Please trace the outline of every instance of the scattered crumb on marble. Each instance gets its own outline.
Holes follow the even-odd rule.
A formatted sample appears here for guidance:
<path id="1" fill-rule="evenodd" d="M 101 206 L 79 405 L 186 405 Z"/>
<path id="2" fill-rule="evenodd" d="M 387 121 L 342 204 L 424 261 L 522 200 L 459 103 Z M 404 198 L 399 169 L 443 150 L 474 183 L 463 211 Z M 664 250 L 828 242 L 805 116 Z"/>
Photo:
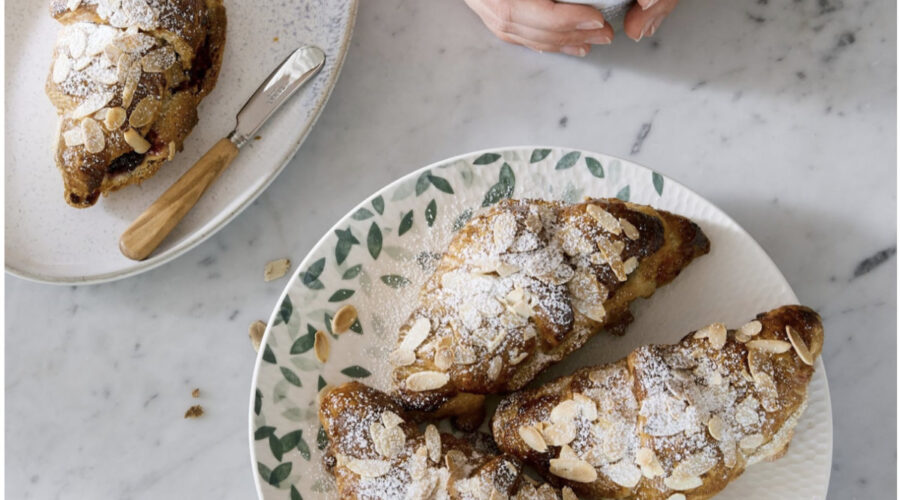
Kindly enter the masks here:
<path id="1" fill-rule="evenodd" d="M 201 405 L 193 405 L 186 411 L 184 417 L 185 419 L 192 418 L 198 418 L 204 414 L 204 411 Z"/>
<path id="2" fill-rule="evenodd" d="M 283 258 L 270 261 L 265 265 L 264 274 L 264 278 L 266 282 L 276 280 L 284 276 L 291 267 L 291 259 Z"/>
<path id="3" fill-rule="evenodd" d="M 260 347 L 261 341 L 265 332 L 266 324 L 265 322 L 258 320 L 250 325 L 249 330 L 249 336 L 253 345 L 255 351 L 258 352 Z"/>
<path id="4" fill-rule="evenodd" d="M 200 393 L 200 392 L 199 388 L 195 388 L 191 393 L 192 397 L 197 398 L 199 397 Z"/>

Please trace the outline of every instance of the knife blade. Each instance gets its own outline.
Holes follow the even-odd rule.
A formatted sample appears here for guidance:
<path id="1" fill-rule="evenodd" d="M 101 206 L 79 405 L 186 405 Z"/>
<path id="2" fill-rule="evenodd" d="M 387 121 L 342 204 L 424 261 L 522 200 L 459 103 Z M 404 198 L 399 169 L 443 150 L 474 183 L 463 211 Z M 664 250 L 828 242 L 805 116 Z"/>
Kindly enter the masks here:
<path id="1" fill-rule="evenodd" d="M 325 62 L 325 53 L 316 46 L 304 46 L 295 50 L 269 76 L 248 100 L 237 114 L 235 129 L 219 141 L 132 223 L 122 234 L 119 241 L 119 247 L 122 254 L 133 260 L 144 260 L 155 250 L 199 200 L 212 183 L 228 166 L 238 154 L 241 147 L 245 145 L 277 110 L 302 86 L 320 71 Z"/>

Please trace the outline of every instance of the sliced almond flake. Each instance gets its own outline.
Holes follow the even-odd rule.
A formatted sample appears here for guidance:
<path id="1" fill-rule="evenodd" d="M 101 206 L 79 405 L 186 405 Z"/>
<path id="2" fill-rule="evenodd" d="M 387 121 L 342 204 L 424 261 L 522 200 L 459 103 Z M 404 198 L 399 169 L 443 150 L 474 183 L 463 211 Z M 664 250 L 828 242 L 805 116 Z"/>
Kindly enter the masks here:
<path id="1" fill-rule="evenodd" d="M 623 263 L 617 246 L 605 238 L 601 237 L 598 242 L 598 249 L 599 249 L 604 261 L 608 264 L 619 281 L 626 281 L 628 277 Z"/>
<path id="2" fill-rule="evenodd" d="M 684 494 L 679 493 L 675 493 L 667 498 L 666 500 L 686 500 L 686 498 Z"/>
<path id="3" fill-rule="evenodd" d="M 128 73 L 137 61 L 136 57 L 130 54 L 122 53 L 116 60 L 117 78 L 119 83 L 125 84 Z"/>
<path id="4" fill-rule="evenodd" d="M 111 43 L 108 43 L 103 49 L 103 55 L 108 61 L 116 63 L 120 62 L 120 57 L 124 54 L 123 51 Z M 125 80 L 120 79 L 120 84 Z"/>
<path id="5" fill-rule="evenodd" d="M 753 320 L 741 326 L 738 330 L 745 335 L 749 337 L 754 336 L 758 334 L 762 331 L 762 326 L 761 322 L 757 320 Z"/>
<path id="6" fill-rule="evenodd" d="M 562 500 L 578 500 L 577 496 L 571 488 L 567 486 L 564 486 L 562 490 Z"/>
<path id="7" fill-rule="evenodd" d="M 635 463 L 640 466 L 642 475 L 647 478 L 650 479 L 663 476 L 665 473 L 656 455 L 652 449 L 648 448 L 639 448 L 635 454 Z"/>
<path id="8" fill-rule="evenodd" d="M 560 446 L 571 443 L 575 439 L 576 433 L 576 429 L 575 424 L 571 421 L 566 421 L 545 426 L 542 430 L 543 437 L 548 444 L 552 446 Z"/>
<path id="9" fill-rule="evenodd" d="M 495 356 L 490 360 L 487 373 L 489 380 L 493 381 L 497 380 L 500 374 L 503 364 L 502 360 L 500 356 Z"/>
<path id="10" fill-rule="evenodd" d="M 760 339 L 756 340 L 751 340 L 746 344 L 749 349 L 776 354 L 787 352 L 792 347 L 790 343 L 781 340 L 771 339 Z"/>
<path id="11" fill-rule="evenodd" d="M 151 145 L 148 141 L 141 136 L 138 132 L 133 129 L 128 129 L 123 135 L 124 139 L 129 146 L 131 146 L 135 152 L 141 154 L 146 153 L 150 149 Z"/>
<path id="12" fill-rule="evenodd" d="M 258 320 L 250 325 L 248 334 L 250 338 L 255 351 L 258 352 L 266 327 L 266 323 Z"/>
<path id="13" fill-rule="evenodd" d="M 535 326 L 529 323 L 525 328 L 523 332 L 523 340 L 527 342 L 529 340 L 535 338 L 537 334 L 537 330 Z"/>
<path id="14" fill-rule="evenodd" d="M 502 212 L 495 217 L 492 225 L 493 235 L 493 241 L 498 252 L 504 252 L 510 247 L 515 239 L 517 228 L 516 217 L 510 212 Z"/>
<path id="15" fill-rule="evenodd" d="M 533 450 L 542 453 L 547 452 L 547 446 L 545 441 L 540 432 L 533 426 L 526 425 L 518 427 L 518 433 L 520 437 L 527 446 Z"/>
<path id="16" fill-rule="evenodd" d="M 386 428 L 390 428 L 399 426 L 404 422 L 403 418 L 394 412 L 389 410 L 385 410 L 381 415 L 381 420 L 383 424 Z"/>
<path id="17" fill-rule="evenodd" d="M 430 460 L 437 464 L 440 460 L 442 450 L 441 445 L 441 437 L 439 432 L 435 426 L 430 423 L 426 428 L 424 433 L 426 446 Z"/>
<path id="18" fill-rule="evenodd" d="M 89 56 L 85 56 L 75 60 L 72 64 L 72 69 L 76 71 L 80 71 L 88 67 L 91 63 L 93 59 Z"/>
<path id="19" fill-rule="evenodd" d="M 727 329 L 725 325 L 717 322 L 709 325 L 699 330 L 694 334 L 693 338 L 698 339 L 708 339 L 712 347 L 716 349 L 720 349 L 725 345 L 727 338 Z"/>
<path id="20" fill-rule="evenodd" d="M 399 367 L 411 365 L 415 362 L 416 356 L 414 352 L 406 349 L 396 349 L 389 354 L 389 361 L 392 366 Z"/>
<path id="21" fill-rule="evenodd" d="M 755 386 L 758 392 L 760 402 L 764 409 L 768 411 L 776 411 L 779 407 L 777 387 L 773 379 L 768 373 L 761 372 L 754 375 Z"/>
<path id="22" fill-rule="evenodd" d="M 351 304 L 346 304 L 337 310 L 332 320 L 332 332 L 336 334 L 342 334 L 349 330 L 352 325 L 357 321 L 358 317 L 357 309 Z"/>
<path id="23" fill-rule="evenodd" d="M 380 442 L 378 445 L 381 454 L 387 458 L 392 458 L 402 451 L 405 440 L 405 435 L 402 429 L 398 426 L 388 427 L 381 426 L 382 430 L 379 436 Z"/>
<path id="24" fill-rule="evenodd" d="M 70 30 L 67 34 L 67 44 L 70 57 L 76 59 L 82 56 L 84 53 L 85 48 L 87 44 L 87 37 L 84 31 L 74 26 L 70 26 Z"/>
<path id="25" fill-rule="evenodd" d="M 455 363 L 462 365 L 469 365 L 474 364 L 477 360 L 475 352 L 470 346 L 466 345 L 460 345 L 455 348 L 455 355 L 454 357 Z"/>
<path id="26" fill-rule="evenodd" d="M 664 484 L 670 489 L 683 491 L 697 488 L 703 484 L 701 478 L 694 476 L 670 476 L 664 479 Z"/>
<path id="27" fill-rule="evenodd" d="M 112 92 L 105 91 L 91 94 L 74 109 L 71 116 L 74 119 L 78 119 L 86 117 L 105 107 L 112 99 L 113 95 Z"/>
<path id="28" fill-rule="evenodd" d="M 623 262 L 625 273 L 629 275 L 636 270 L 639 264 L 637 257 L 633 256 Z"/>
<path id="29" fill-rule="evenodd" d="M 565 444 L 560 447 L 559 453 L 557 458 L 568 460 L 579 460 L 580 458 L 569 445 Z"/>
<path id="30" fill-rule="evenodd" d="M 388 473 L 392 464 L 386 460 L 363 459 L 350 459 L 345 465 L 349 470 L 360 476 L 370 478 L 374 478 L 382 476 Z"/>
<path id="31" fill-rule="evenodd" d="M 743 343 L 750 341 L 752 337 L 748 336 L 741 331 L 737 330 L 734 337 L 736 341 Z"/>
<path id="32" fill-rule="evenodd" d="M 170 141 L 168 144 L 168 151 L 167 160 L 170 161 L 174 158 L 176 151 L 176 146 L 174 141 Z"/>
<path id="33" fill-rule="evenodd" d="M 160 106 L 160 100 L 154 97 L 148 96 L 140 100 L 131 112 L 131 116 L 128 117 L 128 124 L 135 128 L 140 128 L 146 125 L 150 125 L 156 118 L 156 114 L 159 110 Z M 284 275 L 290 267 L 291 261 L 287 259 L 282 259 L 279 261 L 271 261 L 277 265 L 288 264 L 284 269 L 284 273 L 271 279 L 277 279 Z M 266 267 L 268 270 L 268 263 Z"/>
<path id="34" fill-rule="evenodd" d="M 107 45 L 111 44 L 116 35 L 118 34 L 118 30 L 108 26 L 102 25 L 92 25 L 93 29 L 89 32 L 86 46 L 84 52 L 85 56 L 92 57 L 102 53 Z"/>
<path id="35" fill-rule="evenodd" d="M 509 359 L 509 364 L 513 366 L 516 366 L 527 358 L 529 354 L 528 352 L 520 352 L 515 355 Z"/>
<path id="36" fill-rule="evenodd" d="M 811 353 L 808 347 L 801 336 L 790 326 L 786 326 L 786 333 L 791 343 L 801 360 L 806 364 L 810 366 L 814 365 L 814 357 Z"/>
<path id="37" fill-rule="evenodd" d="M 621 460 L 613 464 L 607 465 L 601 468 L 601 472 L 609 478 L 613 482 L 621 486 L 628 488 L 633 488 L 639 483 L 642 477 L 641 469 L 636 466 L 632 463 L 626 460 Z"/>
<path id="38" fill-rule="evenodd" d="M 176 62 L 176 55 L 172 46 L 166 46 L 153 50 L 141 58 L 141 63 L 143 71 L 150 73 L 159 73 L 164 72 Z"/>
<path id="39" fill-rule="evenodd" d="M 573 299 L 572 304 L 573 308 L 593 321 L 600 322 L 604 321 L 606 314 L 605 308 L 601 302 L 589 301 L 577 299 Z"/>
<path id="40" fill-rule="evenodd" d="M 66 80 L 72 67 L 72 60 L 65 56 L 60 54 L 54 63 L 51 78 L 54 83 L 61 83 Z"/>
<path id="41" fill-rule="evenodd" d="M 715 456 L 711 454 L 702 452 L 697 452 L 682 461 L 673 469 L 672 476 L 680 476 L 684 477 L 691 476 L 701 476 L 710 470 L 716 465 L 717 461 Z"/>
<path id="42" fill-rule="evenodd" d="M 269 282 L 283 277 L 291 267 L 291 259 L 283 258 L 267 262 L 264 269 L 264 281 Z M 130 120 L 129 120 L 132 127 L 139 127 L 151 123 L 135 124 L 135 116 L 142 107 L 145 108 L 155 105 L 145 106 L 143 105 L 149 99 L 158 103 L 157 99 L 150 97 L 146 97 L 140 102 L 132 113 Z"/>
<path id="43" fill-rule="evenodd" d="M 135 61 L 125 70 L 125 79 L 122 92 L 122 106 L 127 109 L 131 104 L 136 90 L 141 78 L 141 69 L 139 61 Z"/>
<path id="44" fill-rule="evenodd" d="M 465 455 L 462 451 L 455 449 L 451 449 L 445 454 L 444 459 L 445 464 L 447 468 L 450 472 L 452 474 L 457 470 L 463 466 L 467 460 Z"/>
<path id="45" fill-rule="evenodd" d="M 67 147 L 73 147 L 84 144 L 84 135 L 81 127 L 79 126 L 68 130 L 63 133 L 64 142 Z"/>
<path id="46" fill-rule="evenodd" d="M 710 435 L 716 440 L 721 442 L 724 430 L 724 422 L 722 418 L 717 415 L 713 415 L 707 423 L 707 427 Z"/>
<path id="47" fill-rule="evenodd" d="M 737 462 L 737 445 L 735 441 L 730 439 L 728 440 L 720 441 L 718 444 L 723 457 L 723 462 L 726 467 L 730 468 L 735 466 Z"/>
<path id="48" fill-rule="evenodd" d="M 322 363 L 326 363 L 330 354 L 330 346 L 327 334 L 323 331 L 319 330 L 315 333 L 314 342 L 314 350 L 316 358 Z"/>
<path id="49" fill-rule="evenodd" d="M 399 347 L 401 349 L 415 351 L 429 335 L 431 331 L 431 322 L 426 318 L 422 317 L 417 319 L 406 333 Z"/>
<path id="50" fill-rule="evenodd" d="M 149 31 L 156 29 L 158 26 L 158 15 L 156 11 L 148 5 L 147 0 L 121 0 L 121 10 L 125 15 L 128 20 L 128 26 L 133 27 L 139 27 L 144 30 Z"/>
<path id="51" fill-rule="evenodd" d="M 742 450 L 746 450 L 751 451 L 756 449 L 763 444 L 764 440 L 764 435 L 756 433 L 758 434 L 754 434 L 748 435 L 742 438 L 739 445 Z"/>
<path id="52" fill-rule="evenodd" d="M 619 218 L 618 220 L 622 228 L 624 233 L 629 239 L 634 240 L 639 240 L 640 234 L 638 230 L 631 222 L 624 218 Z"/>
<path id="53" fill-rule="evenodd" d="M 81 122 L 81 126 L 84 139 L 84 145 L 85 149 L 88 153 L 95 154 L 100 153 L 105 147 L 105 136 L 101 127 L 97 121 L 91 118 L 84 118 Z"/>
<path id="54" fill-rule="evenodd" d="M 613 240 L 611 243 L 612 248 L 615 254 L 620 255 L 624 251 L 625 247 L 625 243 L 621 240 Z"/>
<path id="55" fill-rule="evenodd" d="M 527 230 L 534 233 L 538 233 L 542 230 L 543 226 L 540 215 L 536 207 L 532 205 L 533 206 L 529 206 L 529 211 L 525 218 L 525 226 Z"/>
<path id="56" fill-rule="evenodd" d="M 146 52 L 155 46 L 157 40 L 153 37 L 139 32 L 134 34 L 123 34 L 115 38 L 112 43 L 121 50 L 126 53 L 135 54 Z"/>
<path id="57" fill-rule="evenodd" d="M 434 357 L 434 363 L 436 367 L 440 370 L 445 371 L 449 369 L 452 365 L 453 357 L 453 351 L 449 348 L 444 347 L 436 350 Z"/>
<path id="58" fill-rule="evenodd" d="M 587 213 L 602 226 L 604 230 L 615 235 L 621 234 L 622 228 L 618 219 L 601 207 L 597 205 L 589 204 L 586 208 Z"/>
<path id="59" fill-rule="evenodd" d="M 584 483 L 590 483 L 595 482 L 598 476 L 596 470 L 589 463 L 582 460 L 551 459 L 549 469 L 551 473 L 559 477 L 572 481 Z"/>
<path id="60" fill-rule="evenodd" d="M 118 81 L 117 70 L 110 66 L 101 66 L 93 63 L 86 72 L 91 79 L 93 81 L 102 85 L 109 86 L 115 85 Z"/>
<path id="61" fill-rule="evenodd" d="M 444 386 L 449 380 L 449 376 L 447 373 L 432 371 L 421 371 L 410 375 L 406 378 L 405 383 L 406 389 L 415 392 L 427 391 L 437 389 Z"/>
<path id="62" fill-rule="evenodd" d="M 497 264 L 497 265 L 495 270 L 501 278 L 507 277 L 520 271 L 520 268 L 514 265 L 502 262 Z"/>
<path id="63" fill-rule="evenodd" d="M 408 468 L 410 475 L 413 479 L 418 479 L 423 478 L 428 467 L 427 460 L 427 448 L 423 445 L 418 447 L 412 457 L 409 458 Z"/>
<path id="64" fill-rule="evenodd" d="M 553 423 L 571 422 L 577 416 L 579 403 L 571 399 L 567 399 L 557 404 L 551 411 L 549 415 L 549 419 Z"/>
<path id="65" fill-rule="evenodd" d="M 505 339 L 507 335 L 507 330 L 504 328 L 500 328 L 497 332 L 487 343 L 485 346 L 488 353 L 493 353 L 502 343 Z"/>

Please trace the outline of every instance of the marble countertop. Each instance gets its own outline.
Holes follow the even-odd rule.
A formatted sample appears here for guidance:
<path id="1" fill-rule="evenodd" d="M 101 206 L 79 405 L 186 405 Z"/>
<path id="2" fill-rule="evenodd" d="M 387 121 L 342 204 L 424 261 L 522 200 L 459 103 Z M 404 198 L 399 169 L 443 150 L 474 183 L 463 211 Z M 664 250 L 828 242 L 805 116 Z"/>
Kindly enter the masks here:
<path id="1" fill-rule="evenodd" d="M 384 0 L 361 3 L 352 48 L 331 100 L 302 149 L 275 183 L 244 213 L 210 240 L 174 262 L 135 278 L 98 286 L 64 287 L 41 285 L 6 276 L 6 494 L 11 498 L 251 498 L 255 495 L 247 443 L 247 410 L 254 353 L 246 334 L 250 322 L 268 317 L 286 281 L 262 282 L 264 262 L 285 256 L 297 263 L 334 221 L 374 190 L 418 167 L 455 154 L 490 147 L 538 143 L 593 150 L 632 159 L 683 182 L 727 212 L 759 241 L 790 281 L 801 300 L 821 312 L 828 332 L 824 358 L 829 373 L 835 430 L 830 498 L 890 498 L 896 492 L 896 43 L 894 2 L 685 0 L 654 38 L 637 43 L 623 38 L 582 60 L 509 46 L 493 38 L 461 1 L 429 2 Z M 185 409 L 199 402 L 207 412 L 200 420 L 181 419 Z"/>

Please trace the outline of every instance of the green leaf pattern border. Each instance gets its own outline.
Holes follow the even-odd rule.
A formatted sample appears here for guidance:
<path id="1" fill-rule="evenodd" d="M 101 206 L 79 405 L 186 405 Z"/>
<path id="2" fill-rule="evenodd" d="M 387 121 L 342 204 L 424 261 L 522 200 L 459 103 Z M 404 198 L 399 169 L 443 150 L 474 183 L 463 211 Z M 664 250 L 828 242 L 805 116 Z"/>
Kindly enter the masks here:
<path id="1" fill-rule="evenodd" d="M 382 318 L 372 310 L 384 309 L 385 297 L 396 303 L 410 303 L 449 239 L 476 212 L 505 198 L 542 198 L 576 202 L 586 197 L 617 197 L 626 201 L 654 204 L 673 190 L 687 190 L 659 173 L 615 157 L 578 150 L 549 147 L 493 149 L 452 158 L 416 171 L 382 189 L 350 212 L 321 239 L 299 267 L 272 313 L 255 369 L 250 405 L 251 455 L 259 491 L 265 499 L 292 499 L 334 497 L 334 488 L 321 463 L 327 439 L 317 420 L 316 396 L 323 386 L 357 379 L 385 389 L 387 384 L 386 367 L 377 361 L 388 350 L 392 332 L 403 318 Z M 337 336 L 331 330 L 330 321 L 337 309 L 350 302 L 356 306 L 361 316 L 348 333 Z M 317 360 L 312 349 L 316 330 L 328 331 L 331 344 L 331 357 L 324 365 Z M 413 276 L 406 272 L 416 266 L 422 269 Z"/>

